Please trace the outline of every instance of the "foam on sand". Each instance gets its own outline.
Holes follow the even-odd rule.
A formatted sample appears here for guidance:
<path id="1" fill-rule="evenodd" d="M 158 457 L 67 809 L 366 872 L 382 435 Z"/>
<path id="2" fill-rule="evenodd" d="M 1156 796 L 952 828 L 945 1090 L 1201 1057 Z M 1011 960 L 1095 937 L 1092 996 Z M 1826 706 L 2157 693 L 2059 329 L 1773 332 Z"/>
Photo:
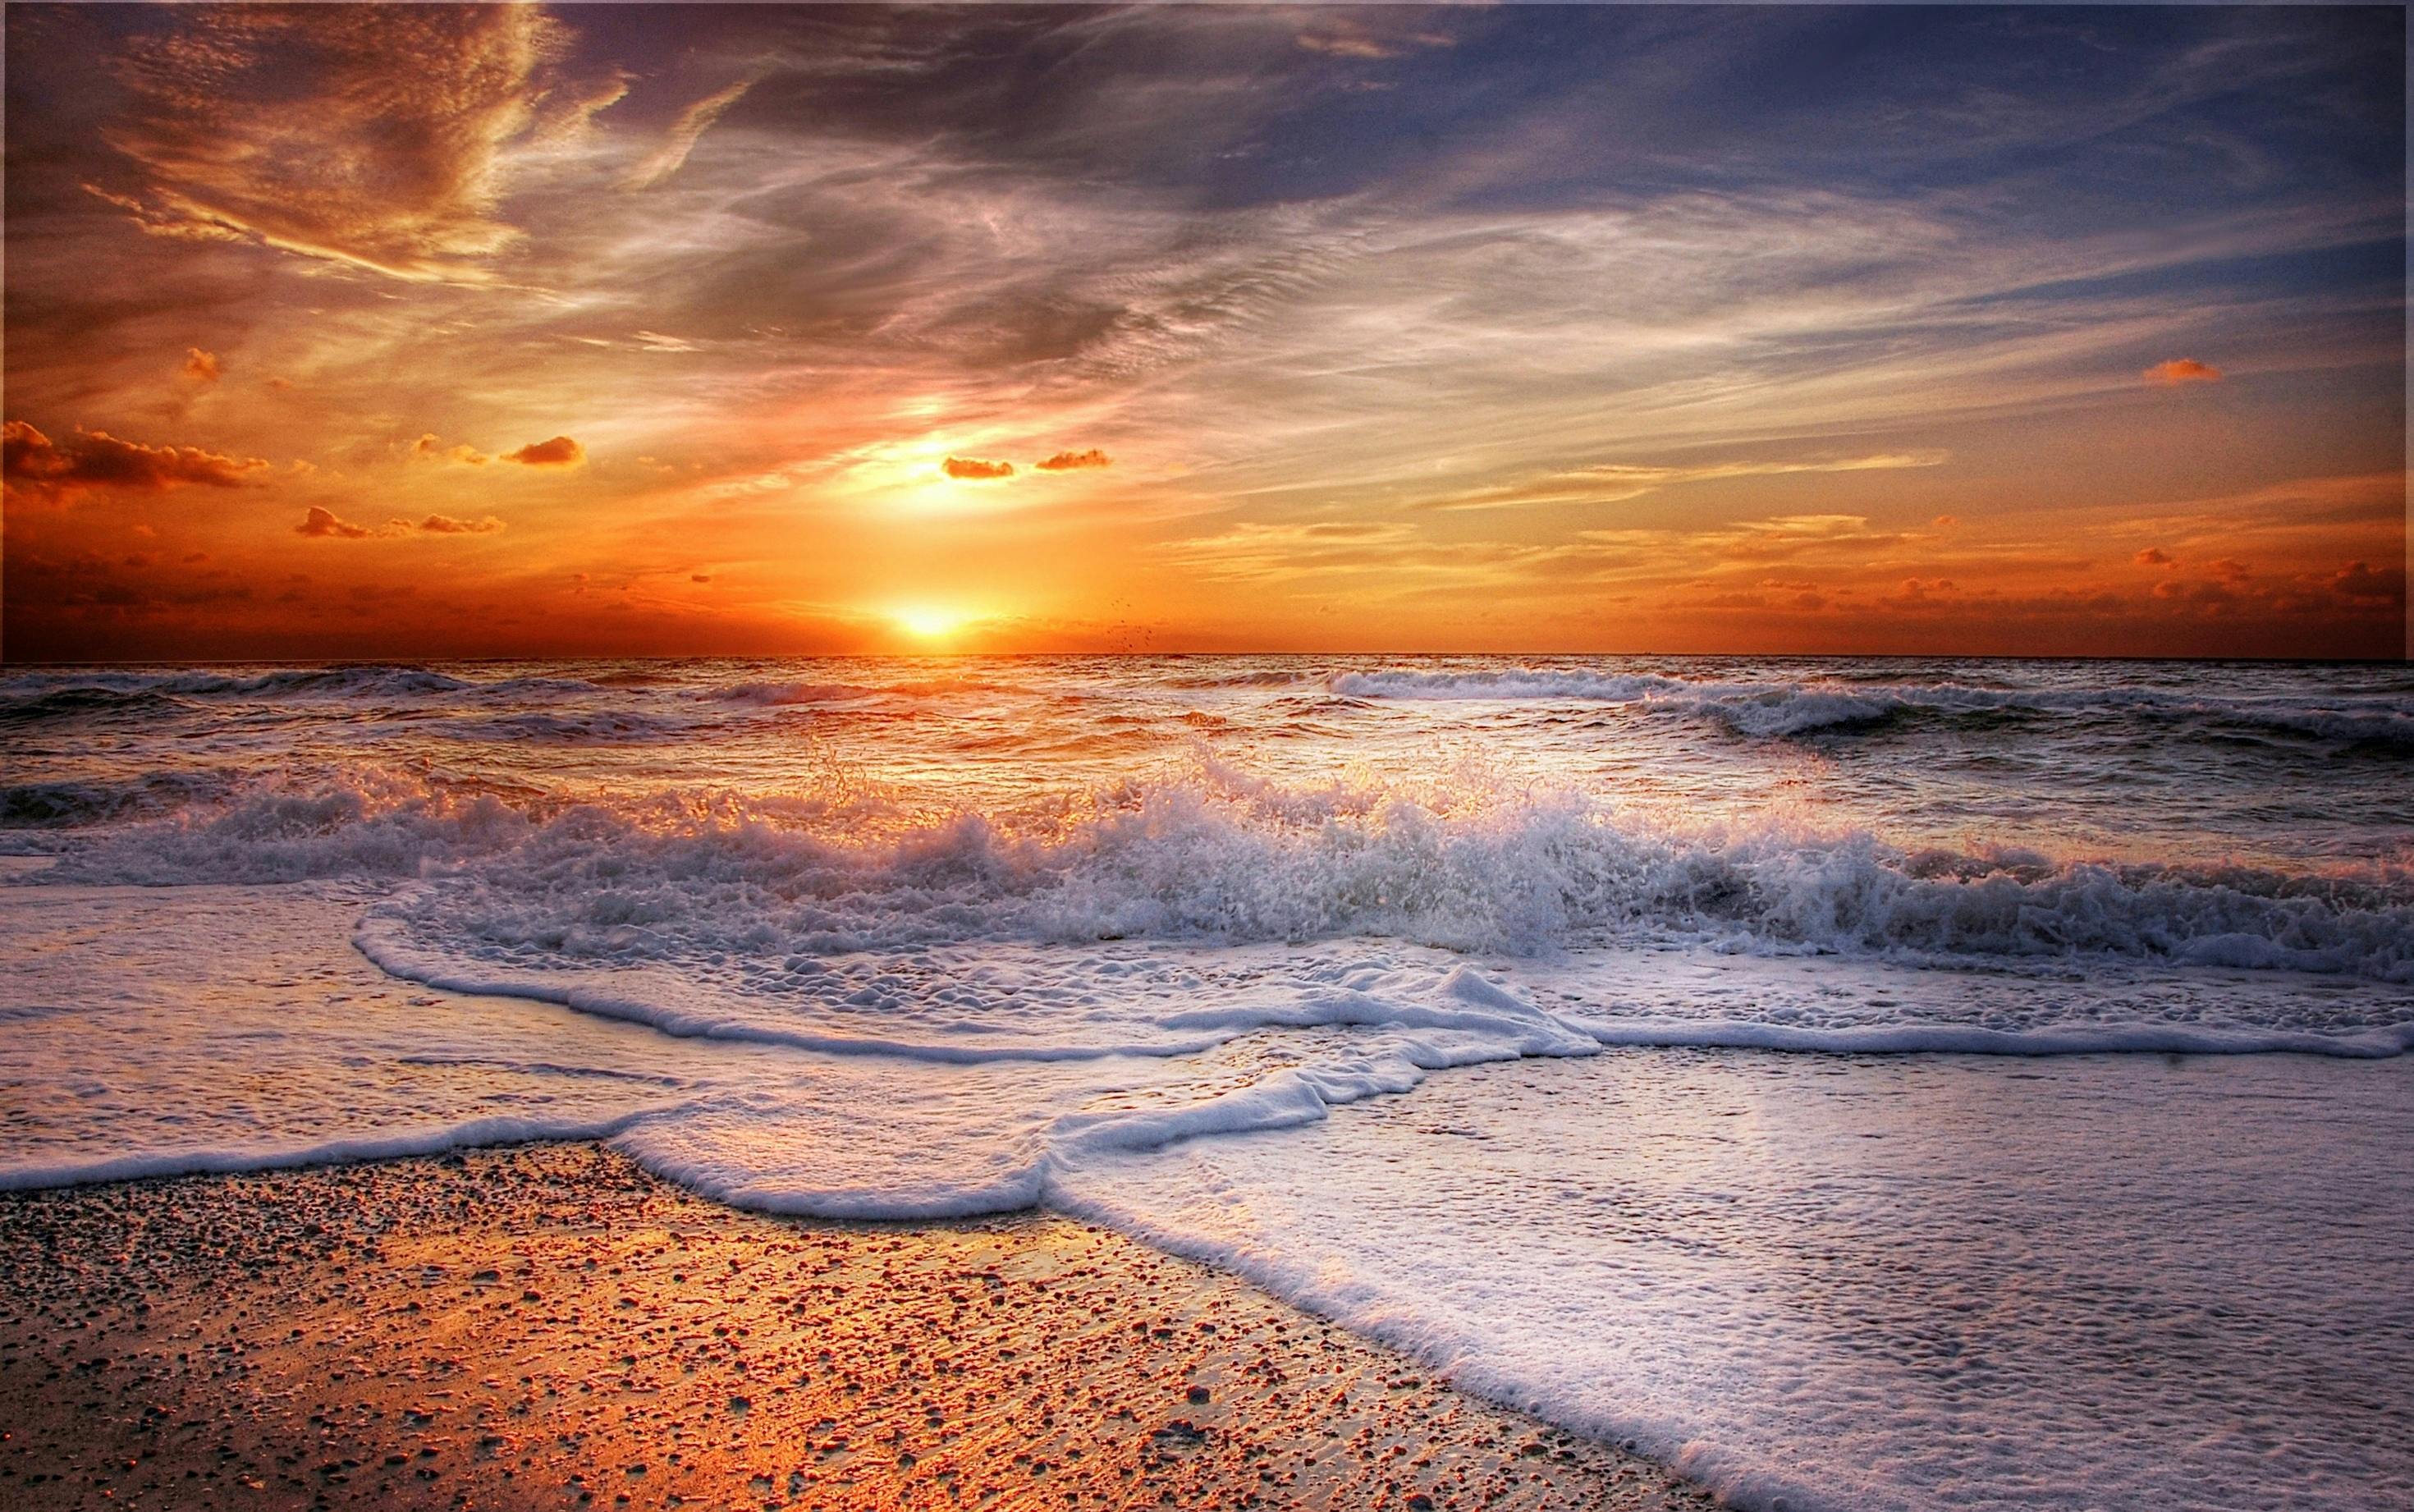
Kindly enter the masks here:
<path id="1" fill-rule="evenodd" d="M 2397 1065 L 2351 1067 L 2286 1056 L 2172 1063 L 2153 1055 L 2058 1058 L 2006 1077 L 1997 1064 L 1930 1055 L 1874 1060 L 1652 1053 L 1491 1066 L 1434 1080 L 1413 1097 L 1361 1103 L 1319 1127 L 1090 1158 L 1051 1187 L 1051 1204 L 1222 1266 L 1421 1358 L 1456 1383 L 1676 1467 L 1738 1506 L 1803 1512 L 1898 1512 L 1943 1506 L 2032 1512 L 2118 1506 L 2299 1509 L 2400 1505 L 2414 1497 L 2414 1415 L 2401 1385 L 2414 1366 L 2413 1085 Z"/>

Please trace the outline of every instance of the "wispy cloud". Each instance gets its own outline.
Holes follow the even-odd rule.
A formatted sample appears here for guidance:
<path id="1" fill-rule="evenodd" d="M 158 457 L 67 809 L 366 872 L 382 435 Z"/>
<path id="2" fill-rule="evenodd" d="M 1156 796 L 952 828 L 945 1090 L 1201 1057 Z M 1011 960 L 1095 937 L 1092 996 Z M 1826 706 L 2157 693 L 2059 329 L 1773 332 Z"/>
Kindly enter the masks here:
<path id="1" fill-rule="evenodd" d="M 1606 464 L 1557 472 L 1525 482 L 1503 485 L 1425 502 L 1419 508 L 1449 511 L 1613 503 L 1636 498 L 1674 485 L 1795 474 L 1869 472 L 1940 466 L 1948 460 L 1948 453 L 1937 451 L 1801 460 L 1736 460 L 1666 466 Z"/>
<path id="2" fill-rule="evenodd" d="M 633 190 L 650 187 L 674 175 L 685 163 L 705 132 L 750 90 L 755 80 L 741 80 L 696 101 L 684 110 L 669 130 L 661 145 L 629 172 L 623 186 Z"/>
<path id="3" fill-rule="evenodd" d="M 682 582 L 705 551 L 766 603 L 854 612 L 867 562 L 902 561 L 982 603 L 1061 582 L 1060 619 L 1140 598 L 1174 622 L 1391 605 L 1395 628 L 1540 604 L 1593 626 L 1617 593 L 1824 614 L 1922 586 L 1919 612 L 2085 566 L 2065 516 L 2193 491 L 2192 513 L 2100 529 L 2098 591 L 2138 594 L 2168 576 L 2247 592 L 2285 576 L 2333 613 L 2345 563 L 2392 560 L 2374 499 L 2303 504 L 2287 538 L 2220 545 L 2225 528 L 2275 533 L 2288 511 L 2255 502 L 2313 427 L 2343 472 L 2387 474 L 2397 438 L 2310 395 L 2396 394 L 2402 280 L 2355 272 L 2403 233 L 2403 192 L 2363 147 L 2399 131 L 2358 15 L 2204 10 L 2090 22 L 2122 40 L 2101 52 L 2053 16 L 1957 11 L 1855 35 L 1885 67 L 1801 91 L 1735 91 L 1736 76 L 1785 80 L 1844 23 L 1818 9 L 1694 14 L 1614 7 L 1257 8 L 438 7 L 11 7 L 10 416 L 80 459 L 11 465 L 11 490 L 57 497 L 120 436 L 177 435 L 191 485 L 259 484 L 267 519 L 401 520 L 429 544 L 491 518 L 460 492 L 476 465 L 529 572 Z M 230 508 L 162 524 L 225 570 L 267 570 Z M 2228 585 L 2204 565 L 2233 550 L 2257 577 Z M 305 476 L 257 461 L 301 447 L 320 471 Z M 202 352 L 237 382 L 173 375 Z M 126 90 L 82 88 L 90 67 L 112 69 Z M 2177 557 L 2174 573 L 2138 571 L 2142 549 Z"/>
<path id="4" fill-rule="evenodd" d="M 269 246 L 410 279 L 483 277 L 477 263 L 511 243 L 514 230 L 496 217 L 504 145 L 529 128 L 539 90 L 538 75 L 565 40 L 561 28 L 535 6 L 221 7 L 179 14 L 174 27 L 116 60 L 134 108 L 103 134 L 136 170 L 134 187 L 104 196 L 131 210 L 143 229 L 163 234 L 255 239 Z"/>

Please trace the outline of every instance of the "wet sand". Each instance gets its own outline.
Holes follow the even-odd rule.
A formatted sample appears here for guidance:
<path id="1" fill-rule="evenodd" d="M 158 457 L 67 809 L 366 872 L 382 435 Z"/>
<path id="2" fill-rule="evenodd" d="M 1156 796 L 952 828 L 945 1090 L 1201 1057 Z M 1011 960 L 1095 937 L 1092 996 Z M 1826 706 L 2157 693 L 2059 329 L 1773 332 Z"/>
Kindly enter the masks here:
<path id="1" fill-rule="evenodd" d="M 1453 1391 L 1407 1360 L 1280 1304 L 1236 1280 L 1072 1221 L 1036 1215 L 946 1225 L 859 1225 L 761 1218 L 693 1199 L 598 1147 L 570 1144 L 285 1173 L 191 1177 L 0 1196 L 0 1505 L 13 1506 L 803 1507 L 1701 1507 L 1707 1498 L 1653 1467 Z"/>

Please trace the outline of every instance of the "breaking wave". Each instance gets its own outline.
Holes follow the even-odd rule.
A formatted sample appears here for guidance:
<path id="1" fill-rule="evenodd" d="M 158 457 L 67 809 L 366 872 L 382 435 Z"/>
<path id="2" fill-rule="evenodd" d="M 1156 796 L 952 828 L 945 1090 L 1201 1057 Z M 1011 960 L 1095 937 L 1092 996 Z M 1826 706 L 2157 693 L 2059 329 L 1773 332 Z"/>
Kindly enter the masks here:
<path id="1" fill-rule="evenodd" d="M 2414 981 L 2414 875 L 2390 865 L 2293 871 L 2254 865 L 2058 857 L 2011 846 L 1908 849 L 1864 831 L 1783 823 L 1691 825 L 1572 793 L 1512 787 L 1410 792 L 1378 784 L 1287 787 L 1209 764 L 1190 772 L 1099 790 L 1067 808 L 923 815 L 863 791 L 767 801 L 674 790 L 604 801 L 536 801 L 389 773 L 259 791 L 63 845 L 55 879 L 159 884 L 347 877 L 432 880 L 444 916 L 426 920 L 495 949 L 584 960 L 887 950 L 939 941 L 1155 938 L 1240 943 L 1386 936 L 1452 950 L 1531 956 L 1615 942 L 1678 941 L 1733 951 L 1956 961 L 2108 958 Z"/>

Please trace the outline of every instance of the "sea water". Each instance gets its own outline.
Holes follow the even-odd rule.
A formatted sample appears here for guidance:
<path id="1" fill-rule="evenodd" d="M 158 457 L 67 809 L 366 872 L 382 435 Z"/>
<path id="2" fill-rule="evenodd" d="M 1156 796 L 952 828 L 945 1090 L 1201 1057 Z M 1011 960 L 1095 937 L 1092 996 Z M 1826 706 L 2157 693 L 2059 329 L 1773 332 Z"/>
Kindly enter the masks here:
<path id="1" fill-rule="evenodd" d="M 369 1157 L 508 1138 L 599 1137 L 695 1190 L 772 1212 L 911 1219 L 1051 1206 L 1228 1266 L 1503 1400 L 1659 1458 L 1750 1507 L 2414 1505 L 2414 680 L 2401 667 L 2239 664 L 1332 657 L 578 663 L 37 670 L 0 678 L 0 1185 Z"/>

